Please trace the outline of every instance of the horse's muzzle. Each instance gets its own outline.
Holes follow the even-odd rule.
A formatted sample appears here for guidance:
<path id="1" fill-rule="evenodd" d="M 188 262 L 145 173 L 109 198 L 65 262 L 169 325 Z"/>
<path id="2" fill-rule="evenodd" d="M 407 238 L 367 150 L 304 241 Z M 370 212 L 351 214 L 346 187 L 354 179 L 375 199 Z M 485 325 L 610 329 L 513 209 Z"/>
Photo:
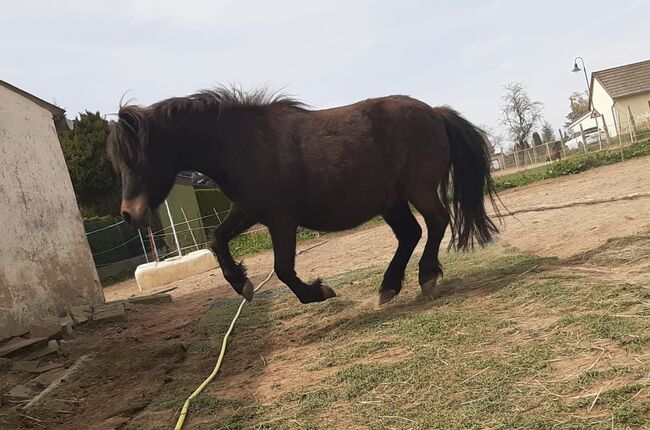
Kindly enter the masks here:
<path id="1" fill-rule="evenodd" d="M 121 206 L 121 214 L 125 221 L 134 227 L 139 228 L 150 226 L 152 221 L 152 212 L 150 207 L 144 202 L 142 198 L 136 198 L 131 200 L 123 200 Z"/>

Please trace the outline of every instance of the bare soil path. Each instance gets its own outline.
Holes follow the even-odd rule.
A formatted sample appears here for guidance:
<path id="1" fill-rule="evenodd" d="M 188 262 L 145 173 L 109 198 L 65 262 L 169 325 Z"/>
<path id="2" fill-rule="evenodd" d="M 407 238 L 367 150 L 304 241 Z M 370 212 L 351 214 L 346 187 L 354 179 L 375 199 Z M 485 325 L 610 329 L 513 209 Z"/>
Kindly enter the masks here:
<path id="1" fill-rule="evenodd" d="M 82 330 L 70 344 L 69 363 L 87 353 L 111 362 L 112 366 L 86 367 L 83 373 L 62 385 L 37 413 L 40 420 L 24 427 L 62 429 L 97 428 L 117 428 L 144 409 L 164 409 L 160 394 L 174 390 L 175 384 L 195 386 L 210 372 L 218 345 L 201 343 L 202 333 L 196 325 L 214 303 L 238 298 L 224 280 L 218 269 L 172 284 L 173 303 L 150 306 L 138 306 L 129 313 L 127 322 Z M 582 255 L 600 246 L 610 239 L 650 231 L 650 198 L 526 214 L 506 218 L 500 240 L 524 251 L 538 255 L 565 258 Z M 578 175 L 550 180 L 504 192 L 500 196 L 508 208 L 555 204 L 583 199 L 608 197 L 650 190 L 650 156 L 588 171 Z M 393 255 L 396 243 L 389 228 L 382 222 L 350 232 L 326 236 L 310 244 L 301 244 L 299 248 L 306 248 L 320 241 L 328 241 L 297 258 L 297 272 L 305 279 L 320 277 L 328 279 L 365 268 L 384 267 Z M 272 345 L 270 339 L 258 336 L 242 349 L 257 357 L 265 348 L 287 357 L 302 355 L 301 344 L 295 345 L 290 337 Z M 264 278 L 272 268 L 272 252 L 264 252 L 243 259 L 255 284 Z M 107 300 L 125 299 L 138 293 L 135 281 L 127 281 L 104 289 Z M 250 393 L 263 401 L 280 384 L 295 384 L 303 377 L 289 381 L 267 372 L 263 390 Z M 235 387 L 241 363 L 229 361 L 225 375 L 230 378 L 229 388 Z M 283 376 L 282 361 L 266 363 Z M 293 296 L 287 294 L 285 301 L 292 306 L 300 306 Z M 185 361 L 189 349 L 202 359 Z M 415 253 L 420 253 L 424 244 L 422 239 Z M 205 355 L 197 354 L 197 348 L 205 348 Z M 275 278 L 269 287 L 280 286 Z M 218 321 L 213 330 L 223 328 Z M 243 379 L 238 386 L 245 387 L 247 382 Z"/>

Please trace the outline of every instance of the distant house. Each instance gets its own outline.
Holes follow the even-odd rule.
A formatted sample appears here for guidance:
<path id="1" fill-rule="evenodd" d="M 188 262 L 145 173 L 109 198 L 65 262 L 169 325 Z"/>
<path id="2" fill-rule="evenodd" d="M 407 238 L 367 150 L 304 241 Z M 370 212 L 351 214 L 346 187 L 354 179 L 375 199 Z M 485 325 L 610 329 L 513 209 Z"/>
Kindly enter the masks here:
<path id="1" fill-rule="evenodd" d="M 71 182 L 56 131 L 68 128 L 63 110 L 5 82 L 0 81 L 0 319 L 0 339 L 27 329 L 37 333 L 41 327 L 59 324 L 58 318 L 71 305 L 103 303 L 104 298 L 84 229 Z"/>
<path id="2" fill-rule="evenodd" d="M 650 122 L 650 60 L 616 67 L 599 71 L 592 73 L 590 88 L 590 109 L 595 109 L 600 116 L 598 122 L 601 129 L 604 119 L 610 136 L 615 136 L 619 133 L 628 133 L 633 120 Z"/>
<path id="3" fill-rule="evenodd" d="M 585 130 L 593 127 L 597 127 L 599 125 L 596 121 L 596 118 L 592 117 L 592 112 L 588 111 L 580 117 L 566 127 L 567 132 L 570 134 L 575 133 L 580 131 L 580 125 Z M 600 122 L 601 127 L 603 122 Z"/>
<path id="4" fill-rule="evenodd" d="M 583 115 L 567 126 L 566 127 L 566 132 L 565 139 L 567 148 L 572 149 L 578 148 L 582 144 L 581 133 L 581 126 L 583 131 L 598 128 L 602 130 L 603 126 L 602 119 L 598 120 L 592 115 L 592 111 L 588 111 Z M 615 135 L 611 134 L 609 135 L 613 136 Z"/>

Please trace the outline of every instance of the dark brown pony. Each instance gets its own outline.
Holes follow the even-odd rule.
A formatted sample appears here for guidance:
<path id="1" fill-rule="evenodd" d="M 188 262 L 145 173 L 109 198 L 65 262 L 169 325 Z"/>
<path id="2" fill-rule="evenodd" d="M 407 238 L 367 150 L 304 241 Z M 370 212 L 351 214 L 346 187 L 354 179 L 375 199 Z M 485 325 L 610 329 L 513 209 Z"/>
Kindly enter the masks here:
<path id="1" fill-rule="evenodd" d="M 148 107 L 126 106 L 120 108 L 119 119 L 108 140 L 109 155 L 121 175 L 123 187 L 122 214 L 134 226 L 141 227 L 150 224 L 152 210 L 159 206 L 172 188 L 176 174 L 181 170 L 200 171 L 213 179 L 233 203 L 230 213 L 214 234 L 213 247 L 226 279 L 238 293 L 251 301 L 253 288 L 242 265 L 235 262 L 229 250 L 228 242 L 258 222 L 267 226 L 272 237 L 276 274 L 294 293 L 302 303 L 317 302 L 335 296 L 334 291 L 320 282 L 303 283 L 294 270 L 297 226 L 322 231 L 338 231 L 353 228 L 381 214 L 399 240 L 397 250 L 385 273 L 379 292 L 379 304 L 387 302 L 400 292 L 405 268 L 423 231 L 410 210 L 409 202 L 423 215 L 428 231 L 426 246 L 419 263 L 419 282 L 424 296 L 429 296 L 442 271 L 438 256 L 440 244 L 447 227 L 451 222 L 451 246 L 465 250 L 476 242 L 482 245 L 488 242 L 497 229 L 485 212 L 484 191 L 493 200 L 493 190 L 489 167 L 490 159 L 484 140 L 476 127 L 449 108 L 432 108 L 423 102 L 404 96 L 392 96 L 366 100 L 347 106 L 323 110 L 308 110 L 300 103 L 285 96 L 270 96 L 261 91 L 246 94 L 237 90 L 221 88 L 184 97 L 165 100 Z"/>

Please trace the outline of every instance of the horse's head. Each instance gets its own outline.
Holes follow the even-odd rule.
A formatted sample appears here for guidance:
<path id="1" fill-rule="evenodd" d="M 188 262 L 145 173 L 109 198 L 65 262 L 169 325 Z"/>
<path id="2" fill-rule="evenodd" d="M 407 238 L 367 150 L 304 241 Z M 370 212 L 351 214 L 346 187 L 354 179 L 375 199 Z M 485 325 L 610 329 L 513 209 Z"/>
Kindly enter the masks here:
<path id="1" fill-rule="evenodd" d="M 150 114 L 146 109 L 136 106 L 128 106 L 120 108 L 118 121 L 113 128 L 107 142 L 107 150 L 116 172 L 120 175 L 122 184 L 122 192 L 121 213 L 125 220 L 137 228 L 151 225 L 152 219 L 152 213 L 164 200 L 173 186 L 178 169 L 176 158 L 170 152 L 170 146 L 164 134 L 160 132 L 157 123 L 151 119 Z"/>

